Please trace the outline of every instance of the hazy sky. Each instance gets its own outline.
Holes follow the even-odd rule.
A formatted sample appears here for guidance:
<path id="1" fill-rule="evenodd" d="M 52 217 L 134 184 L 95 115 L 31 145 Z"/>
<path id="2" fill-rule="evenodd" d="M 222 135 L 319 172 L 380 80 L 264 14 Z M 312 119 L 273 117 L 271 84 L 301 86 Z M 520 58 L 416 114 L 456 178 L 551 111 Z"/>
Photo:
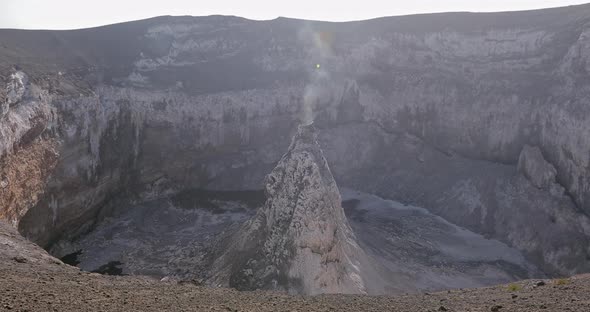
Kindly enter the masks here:
<path id="1" fill-rule="evenodd" d="M 357 20 L 385 16 L 433 12 L 458 11 L 508 11 L 552 7 L 586 3 L 590 0 L 577 1 L 573 0 L 402 0 L 294 0 L 290 1 L 270 0 L 92 0 L 0 0 L 0 28 L 66 29 L 96 26 L 163 15 L 209 15 L 213 14 L 236 15 L 253 19 L 271 19 L 281 16 L 319 20 L 338 21 Z"/>

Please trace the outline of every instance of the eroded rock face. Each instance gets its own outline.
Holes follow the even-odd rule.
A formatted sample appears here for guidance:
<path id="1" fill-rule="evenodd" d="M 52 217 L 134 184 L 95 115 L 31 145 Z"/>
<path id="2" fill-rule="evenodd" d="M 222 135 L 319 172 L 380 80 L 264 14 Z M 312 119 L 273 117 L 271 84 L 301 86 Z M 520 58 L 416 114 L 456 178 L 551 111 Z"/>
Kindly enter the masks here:
<path id="1" fill-rule="evenodd" d="M 313 126 L 300 126 L 287 152 L 275 168 L 266 178 L 265 184 L 267 201 L 254 218 L 241 227 L 232 238 L 229 248 L 214 265 L 218 271 L 214 273 L 214 278 L 217 283 L 224 282 L 241 290 L 268 289 L 286 290 L 293 293 L 311 294 L 328 293 L 365 293 L 365 288 L 362 270 L 370 270 L 360 265 L 365 255 L 358 245 L 342 208 L 340 195 L 327 163 L 317 142 L 317 134 Z"/>
<path id="2" fill-rule="evenodd" d="M 0 160 L 0 208 L 0 219 L 4 219 L 16 227 L 28 210 L 36 204 L 46 189 L 46 183 L 49 177 L 56 165 L 59 155 L 57 150 L 58 144 L 56 140 L 52 139 L 40 139 L 32 144 L 28 144 L 20 148 L 14 153 L 8 155 Z"/>
<path id="3" fill-rule="evenodd" d="M 26 236 L 45 247 L 60 235 L 75 228 L 75 224 L 91 222 L 110 201 L 123 197 L 141 201 L 154 199 L 186 189 L 203 188 L 228 190 L 261 189 L 264 176 L 271 170 L 288 146 L 291 129 L 297 120 L 297 112 L 300 107 L 291 100 L 298 89 L 261 90 L 198 96 L 177 93 L 111 88 L 98 88 L 96 96 L 74 98 L 55 102 L 56 109 L 60 112 L 59 136 L 62 140 L 60 147 L 61 156 L 44 199 L 33 208 L 34 213 L 25 217 L 21 229 Z"/>
<path id="4" fill-rule="evenodd" d="M 519 157 L 518 166 L 518 171 L 524 175 L 532 184 L 541 189 L 549 190 L 557 194 L 563 194 L 563 188 L 556 184 L 557 171 L 554 166 L 545 160 L 541 151 L 538 147 L 533 147 L 526 144 Z"/>
<path id="5" fill-rule="evenodd" d="M 0 124 L 0 157 L 1 157 L 11 152 L 20 145 L 26 145 L 33 141 L 42 134 L 45 130 L 54 126 L 55 120 L 55 111 L 51 104 L 52 98 L 46 90 L 36 85 L 30 84 L 28 80 L 28 76 L 22 71 L 18 71 L 12 73 L 8 82 L 5 88 L 7 96 L 6 105 Z"/>
<path id="6" fill-rule="evenodd" d="M 20 71 L 16 71 L 10 75 L 9 79 L 4 91 L 4 98 L 0 106 L 0 118 L 5 116 L 8 112 L 9 108 L 19 103 L 23 98 L 27 89 L 28 81 L 28 77 L 24 72 Z"/>
<path id="7" fill-rule="evenodd" d="M 4 102 L 0 103 L 0 117 L 4 117 L 8 111 L 9 109 L 9 105 L 7 101 L 2 101 Z"/>
<path id="8" fill-rule="evenodd" d="M 50 105 L 51 99 L 47 91 L 34 84 L 30 84 L 27 75 L 21 71 L 17 71 L 10 74 L 10 78 L 5 88 L 7 100 L 0 118 L 0 218 L 7 221 L 14 226 L 18 226 L 19 222 L 29 209 L 37 204 L 46 190 L 47 183 L 59 159 L 58 140 L 50 135 L 44 136 L 43 134 L 54 125 L 54 108 Z"/>
<path id="9" fill-rule="evenodd" d="M 9 106 L 13 106 L 19 103 L 23 98 L 27 89 L 28 81 L 28 77 L 24 72 L 20 71 L 16 71 L 15 73 L 11 74 L 9 82 L 6 87 L 6 95 Z"/>

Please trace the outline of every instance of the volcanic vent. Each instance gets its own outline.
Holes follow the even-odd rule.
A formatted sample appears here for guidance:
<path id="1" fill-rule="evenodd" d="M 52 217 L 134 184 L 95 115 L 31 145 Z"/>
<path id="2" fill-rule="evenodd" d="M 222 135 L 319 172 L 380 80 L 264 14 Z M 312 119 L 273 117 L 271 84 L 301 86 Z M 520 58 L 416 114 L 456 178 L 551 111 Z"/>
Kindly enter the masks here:
<path id="1" fill-rule="evenodd" d="M 266 202 L 256 215 L 231 236 L 228 247 L 222 253 L 214 268 L 214 278 L 219 283 L 243 290 L 265 289 L 286 290 L 292 293 L 316 294 L 323 293 L 365 293 L 365 288 L 361 262 L 366 261 L 366 256 L 359 246 L 344 213 L 338 188 L 317 140 L 317 132 L 313 125 L 301 125 L 298 129 L 287 152 L 265 180 Z"/>

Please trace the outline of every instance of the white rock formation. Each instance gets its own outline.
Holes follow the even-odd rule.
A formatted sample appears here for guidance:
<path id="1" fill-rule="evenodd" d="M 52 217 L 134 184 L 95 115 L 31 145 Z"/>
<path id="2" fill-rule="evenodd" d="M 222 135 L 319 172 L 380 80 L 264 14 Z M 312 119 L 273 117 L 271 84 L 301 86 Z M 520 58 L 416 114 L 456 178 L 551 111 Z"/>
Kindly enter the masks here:
<path id="1" fill-rule="evenodd" d="M 10 80 L 6 87 L 7 101 L 10 106 L 17 104 L 22 100 L 27 90 L 28 78 L 24 72 L 20 71 L 16 71 L 11 75 Z"/>
<path id="2" fill-rule="evenodd" d="M 518 166 L 518 171 L 522 173 L 532 184 L 541 189 L 548 189 L 552 184 L 556 183 L 556 179 L 557 171 L 554 166 L 546 161 L 540 149 L 536 147 L 525 145 L 519 157 Z"/>
<path id="3" fill-rule="evenodd" d="M 27 90 L 28 81 L 28 77 L 23 71 L 17 71 L 12 73 L 5 87 L 6 100 L 2 103 L 0 103 L 0 118 L 5 116 L 8 112 L 9 108 L 21 102 Z"/>
<path id="4" fill-rule="evenodd" d="M 6 93 L 6 101 L 0 105 L 0 148 L 0 157 L 12 151 L 15 145 L 22 144 L 22 140 L 29 140 L 36 137 L 46 129 L 52 127 L 54 122 L 54 115 L 53 108 L 50 104 L 50 99 L 47 92 L 29 82 L 28 76 L 23 71 L 16 71 L 10 75 L 10 78 L 4 88 Z"/>

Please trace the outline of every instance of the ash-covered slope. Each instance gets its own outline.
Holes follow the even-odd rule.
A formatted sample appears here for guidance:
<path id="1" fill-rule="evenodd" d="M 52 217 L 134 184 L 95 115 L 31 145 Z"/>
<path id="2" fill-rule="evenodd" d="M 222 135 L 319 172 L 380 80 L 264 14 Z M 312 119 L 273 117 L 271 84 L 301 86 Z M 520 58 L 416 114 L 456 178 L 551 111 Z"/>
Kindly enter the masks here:
<path id="1" fill-rule="evenodd" d="M 359 246 L 344 213 L 341 203 L 340 193 L 317 141 L 317 134 L 313 125 L 300 126 L 288 150 L 276 167 L 266 178 L 265 188 L 268 197 L 266 202 L 254 218 L 244 224 L 231 238 L 228 248 L 215 263 L 213 280 L 218 284 L 225 284 L 243 290 L 265 289 L 286 290 L 292 293 L 314 294 L 325 293 L 365 293 L 365 288 L 362 270 L 371 269 L 363 267 L 362 262 L 366 262 L 366 256 Z"/>

